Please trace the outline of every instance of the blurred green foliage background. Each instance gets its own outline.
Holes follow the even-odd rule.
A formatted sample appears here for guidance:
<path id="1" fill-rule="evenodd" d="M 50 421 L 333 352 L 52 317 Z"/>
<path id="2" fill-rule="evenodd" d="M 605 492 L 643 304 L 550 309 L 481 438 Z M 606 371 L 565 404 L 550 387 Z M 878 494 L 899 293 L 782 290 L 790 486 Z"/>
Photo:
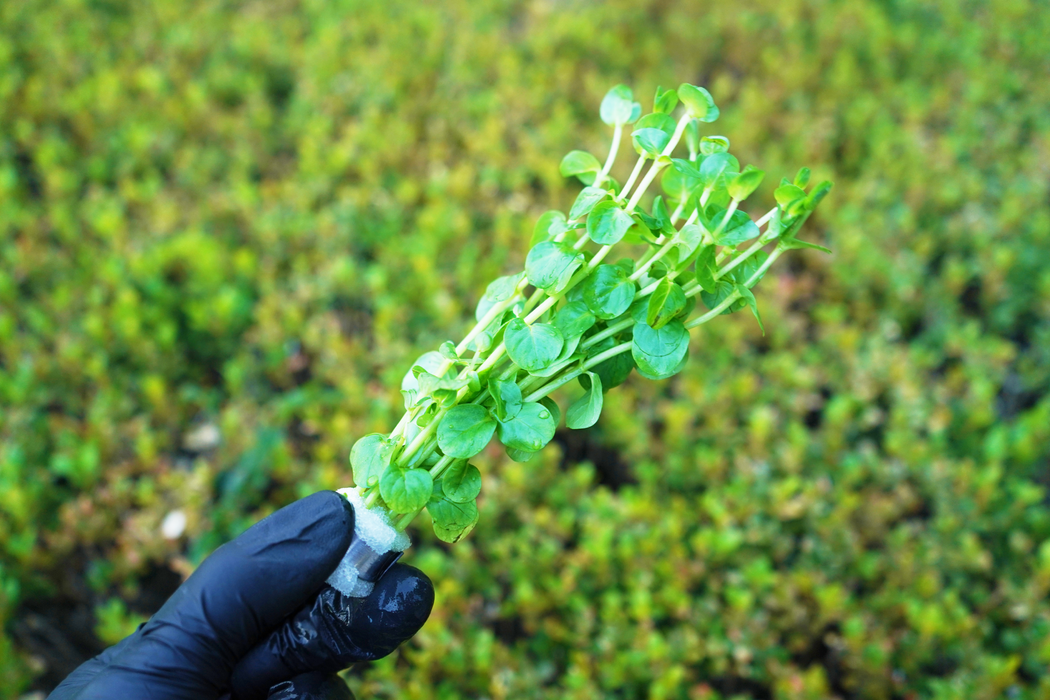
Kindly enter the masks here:
<path id="1" fill-rule="evenodd" d="M 487 281 L 520 268 L 534 218 L 545 209 L 569 206 L 579 186 L 558 176 L 559 158 L 574 147 L 604 155 L 609 136 L 596 111 L 607 88 L 625 81 L 646 104 L 657 85 L 705 84 L 717 98 L 735 153 L 771 173 L 754 201 L 771 205 L 774 183 L 804 164 L 837 184 L 807 228 L 836 253 L 795 252 L 757 290 L 769 334 L 741 313 L 700 328 L 686 372 L 662 383 L 634 378 L 613 393 L 596 428 L 560 436 L 536 461 L 511 464 L 496 446 L 477 461 L 486 475 L 481 524 L 463 544 L 446 548 L 421 524 L 408 559 L 435 578 L 439 604 L 421 634 L 391 657 L 347 674 L 360 698 L 1050 698 L 1050 86 L 1047 5 L 1027 0 L 704 0 L 367 2 L 352 0 L 22 0 L 0 3 L 0 624 L 0 698 L 52 687 L 72 666 L 133 629 L 213 547 L 272 510 L 312 491 L 349 485 L 348 450 L 361 433 L 391 429 L 400 414 L 399 378 L 418 354 L 463 333 Z"/>

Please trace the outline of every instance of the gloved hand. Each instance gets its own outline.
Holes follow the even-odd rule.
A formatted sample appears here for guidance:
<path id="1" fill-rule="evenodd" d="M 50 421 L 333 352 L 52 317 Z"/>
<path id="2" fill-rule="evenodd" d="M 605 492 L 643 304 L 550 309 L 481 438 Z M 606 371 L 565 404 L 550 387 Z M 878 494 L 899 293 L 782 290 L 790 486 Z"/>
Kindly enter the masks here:
<path id="1" fill-rule="evenodd" d="M 366 598 L 347 598 L 324 583 L 349 547 L 354 525 L 354 512 L 346 499 L 331 491 L 311 495 L 272 514 L 211 554 L 151 619 L 126 639 L 80 666 L 49 696 L 49 700 L 204 700 L 345 700 L 353 697 L 336 673 L 354 662 L 382 658 L 418 631 L 432 610 L 434 591 L 429 578 L 409 565 L 393 565 Z"/>

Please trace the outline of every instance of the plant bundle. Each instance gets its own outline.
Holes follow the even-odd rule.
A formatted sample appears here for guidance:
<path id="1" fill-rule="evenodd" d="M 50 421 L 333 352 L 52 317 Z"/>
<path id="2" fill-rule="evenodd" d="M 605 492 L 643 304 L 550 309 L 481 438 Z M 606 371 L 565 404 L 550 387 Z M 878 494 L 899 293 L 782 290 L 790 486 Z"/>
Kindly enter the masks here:
<path id="1" fill-rule="evenodd" d="M 401 383 L 406 413 L 390 434 L 369 434 L 356 441 L 350 456 L 356 488 L 350 498 L 400 532 L 426 508 L 438 539 L 456 543 L 477 524 L 481 473 L 469 461 L 496 436 L 512 460 L 527 461 L 552 439 L 563 416 L 568 429 L 587 429 L 599 419 L 605 392 L 624 382 L 632 370 L 649 379 L 664 379 L 678 373 L 687 361 L 690 330 L 720 315 L 748 308 L 762 325 L 752 288 L 785 251 L 800 248 L 828 249 L 796 238 L 803 224 L 832 186 L 826 181 L 807 190 L 811 172 L 803 167 L 792 180 L 783 179 L 774 192 L 776 205 L 755 220 L 739 207 L 762 183 L 765 172 L 750 165 L 741 168 L 726 137 L 703 134 L 704 126 L 716 120 L 720 111 L 706 89 L 683 83 L 677 90 L 657 89 L 652 112 L 644 116 L 629 87 L 618 85 L 601 102 L 600 118 L 613 129 L 610 151 L 604 163 L 588 152 L 572 151 L 561 160 L 561 174 L 578 178 L 585 185 L 567 214 L 550 210 L 537 220 L 523 271 L 494 280 L 487 288 L 476 309 L 476 326 L 457 344 L 450 341 L 418 358 Z M 638 158 L 626 182 L 621 185 L 609 175 L 626 129 Z M 563 411 L 550 394 L 576 380 L 585 392 Z M 662 191 L 645 211 L 641 199 L 657 179 Z M 673 156 L 683 141 L 687 157 Z M 681 106 L 684 112 L 677 120 L 672 115 Z"/>

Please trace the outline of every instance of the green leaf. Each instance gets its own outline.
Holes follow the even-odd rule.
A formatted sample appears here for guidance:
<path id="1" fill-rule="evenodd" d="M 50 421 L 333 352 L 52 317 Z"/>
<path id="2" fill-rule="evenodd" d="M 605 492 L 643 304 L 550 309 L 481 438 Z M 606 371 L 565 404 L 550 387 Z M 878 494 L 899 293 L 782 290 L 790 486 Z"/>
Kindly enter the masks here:
<path id="1" fill-rule="evenodd" d="M 697 251 L 704 238 L 704 232 L 702 228 L 696 224 L 688 224 L 678 231 L 677 238 L 674 243 L 678 248 L 680 264 L 688 262 L 693 254 Z"/>
<path id="2" fill-rule="evenodd" d="M 645 323 L 634 323 L 634 338 L 631 343 L 631 353 L 640 373 L 651 379 L 665 379 L 675 374 L 689 349 L 689 332 L 681 321 L 675 320 L 660 328 L 653 328 Z"/>
<path id="3" fill-rule="evenodd" d="M 665 90 L 661 87 L 657 87 L 654 99 L 654 112 L 666 114 L 670 114 L 678 104 L 678 97 L 676 91 L 672 89 Z"/>
<path id="4" fill-rule="evenodd" d="M 729 172 L 736 172 L 739 167 L 737 159 L 730 154 L 726 153 L 715 153 L 705 158 L 701 164 L 699 170 L 702 184 L 705 188 L 717 186 L 725 174 Z"/>
<path id="5" fill-rule="evenodd" d="M 634 358 L 628 353 L 624 352 L 607 359 L 591 369 L 600 379 L 604 391 L 617 387 L 625 381 L 635 367 Z M 591 352 L 596 356 L 599 352 Z"/>
<path id="6" fill-rule="evenodd" d="M 495 280 L 488 285 L 476 308 L 475 315 L 476 320 L 480 321 L 495 305 L 511 298 L 516 292 L 517 286 L 523 277 L 523 272 L 518 274 L 501 277 Z"/>
<path id="7" fill-rule="evenodd" d="M 553 325 L 561 332 L 563 338 L 568 339 L 580 336 L 596 324 L 596 317 L 590 311 L 584 301 L 572 301 L 559 309 L 552 320 Z"/>
<path id="8" fill-rule="evenodd" d="M 521 390 L 513 380 L 493 378 L 489 381 L 488 387 L 489 393 L 493 397 L 495 413 L 498 420 L 506 420 L 515 416 L 521 408 L 522 402 Z"/>
<path id="9" fill-rule="evenodd" d="M 703 247 L 697 257 L 696 266 L 696 280 L 703 290 L 710 293 L 715 291 L 716 285 L 716 281 L 714 276 L 717 271 L 717 254 L 715 245 L 710 244 Z"/>
<path id="10" fill-rule="evenodd" d="M 447 500 L 456 503 L 473 502 L 480 492 L 482 480 L 478 469 L 464 460 L 456 460 L 445 470 L 440 479 L 442 492 Z"/>
<path id="11" fill-rule="evenodd" d="M 707 156 L 717 153 L 727 153 L 730 147 L 730 142 L 727 137 L 715 135 L 703 137 L 699 145 L 699 150 L 702 155 Z"/>
<path id="12" fill-rule="evenodd" d="M 653 158 L 658 157 L 670 141 L 668 134 L 660 129 L 654 128 L 644 128 L 633 131 L 632 135 L 632 142 L 637 153 Z"/>
<path id="13" fill-rule="evenodd" d="M 561 410 L 557 403 L 551 397 L 544 397 L 539 400 L 539 403 L 549 411 L 551 415 L 551 419 L 555 426 L 561 421 Z"/>
<path id="14" fill-rule="evenodd" d="M 539 289 L 550 290 L 557 290 L 562 288 L 571 278 L 573 274 L 582 264 L 584 260 L 583 254 L 573 249 L 572 245 L 562 242 L 544 241 L 533 247 L 527 255 L 525 266 L 525 270 L 529 283 Z"/>
<path id="15" fill-rule="evenodd" d="M 355 442 L 350 454 L 350 460 L 355 483 L 360 487 L 372 487 L 377 484 L 384 471 L 390 464 L 395 444 L 383 435 L 378 433 L 372 433 L 364 436 Z"/>
<path id="16" fill-rule="evenodd" d="M 496 428 L 496 422 L 487 409 L 477 404 L 461 404 L 451 408 L 442 419 L 437 430 L 438 445 L 445 455 L 468 460 L 483 450 L 491 438 Z"/>
<path id="17" fill-rule="evenodd" d="M 564 339 L 561 333 L 554 325 L 547 323 L 535 323 L 530 326 L 521 319 L 513 319 L 507 326 L 504 339 L 507 353 L 511 360 L 521 368 L 531 372 L 547 368 L 558 358 L 563 346 Z"/>
<path id="18" fill-rule="evenodd" d="M 736 291 L 740 294 L 742 298 L 750 308 L 758 323 L 761 331 L 764 337 L 764 327 L 761 320 L 757 306 L 757 302 L 752 291 L 743 284 L 738 284 L 736 287 Z"/>
<path id="19" fill-rule="evenodd" d="M 608 91 L 603 99 L 600 108 L 600 117 L 603 122 L 610 126 L 627 124 L 631 122 L 635 110 L 632 89 L 620 83 Z"/>
<path id="20" fill-rule="evenodd" d="M 590 238 L 600 245 L 612 245 L 620 241 L 634 222 L 630 215 L 615 202 L 610 200 L 606 200 L 598 203 L 590 213 L 587 219 L 587 231 Z"/>
<path id="21" fill-rule="evenodd" d="M 479 516 L 476 504 L 472 501 L 464 503 L 457 503 L 444 499 L 428 502 L 426 508 L 432 519 L 435 535 L 441 540 L 448 543 L 457 543 L 471 531 L 477 523 Z"/>
<path id="22" fill-rule="evenodd" d="M 607 190 L 597 187 L 588 186 L 582 189 L 570 210 L 569 219 L 576 220 L 581 218 L 586 215 L 594 208 L 597 203 L 606 198 L 610 194 Z"/>
<path id="23" fill-rule="evenodd" d="M 533 458 L 536 453 L 531 451 L 514 449 L 515 448 L 506 448 L 506 453 L 511 460 L 520 463 L 527 462 Z"/>
<path id="24" fill-rule="evenodd" d="M 787 212 L 791 204 L 805 198 L 805 191 L 798 186 L 789 184 L 778 187 L 774 192 L 774 197 L 779 206 Z"/>
<path id="25" fill-rule="evenodd" d="M 677 90 L 678 99 L 683 103 L 690 114 L 698 120 L 709 123 L 715 121 L 719 115 L 719 110 L 709 92 L 703 88 L 684 83 Z"/>
<path id="26" fill-rule="evenodd" d="M 601 380 L 595 372 L 587 372 L 578 379 L 586 391 L 584 395 L 571 404 L 566 413 L 566 426 L 571 429 L 583 429 L 591 427 L 597 422 L 603 406 L 603 396 Z"/>
<path id="27" fill-rule="evenodd" d="M 808 196 L 806 202 L 806 208 L 810 211 L 815 210 L 817 206 L 830 191 L 834 185 L 829 181 L 823 181 L 815 186 Z"/>
<path id="28" fill-rule="evenodd" d="M 409 371 L 404 376 L 401 383 L 401 391 L 409 391 L 418 392 L 419 388 L 417 367 L 432 373 L 436 373 L 440 367 L 444 366 L 445 362 L 445 358 L 437 351 L 430 351 L 420 356 L 413 364 Z"/>
<path id="29" fill-rule="evenodd" d="M 734 200 L 743 201 L 755 191 L 761 183 L 766 172 L 757 169 L 753 169 L 749 166 L 745 170 L 730 180 L 727 187 L 730 195 Z"/>
<path id="30" fill-rule="evenodd" d="M 499 422 L 497 430 L 500 441 L 507 447 L 514 449 L 535 452 L 541 449 L 553 438 L 557 423 L 550 410 L 539 402 L 525 402 L 519 413 L 513 419 Z"/>
<path id="31" fill-rule="evenodd" d="M 729 273 L 734 281 L 738 284 L 744 285 L 749 288 L 754 286 L 764 275 L 764 273 L 749 284 L 746 283 L 755 275 L 768 258 L 768 254 L 761 250 L 759 250 L 742 263 L 737 266 Z"/>
<path id="32" fill-rule="evenodd" d="M 672 320 L 660 329 L 654 329 L 644 323 L 636 323 L 633 330 L 632 355 L 640 371 L 649 378 L 661 379 L 672 376 L 679 370 L 688 350 L 689 333 L 680 320 Z"/>
<path id="33" fill-rule="evenodd" d="M 675 167 L 667 168 L 661 176 L 661 186 L 670 201 L 679 203 L 689 198 L 702 186 L 698 171 L 690 166 L 691 170 L 695 171 L 695 175 L 683 172 L 683 168 L 678 167 L 678 158 L 671 160 Z M 681 162 L 688 163 L 686 160 Z"/>
<path id="34" fill-rule="evenodd" d="M 792 238 L 793 239 L 783 239 L 781 244 L 786 250 L 797 249 L 813 249 L 830 254 L 833 252 L 831 249 L 817 244 Z"/>
<path id="35" fill-rule="evenodd" d="M 649 297 L 646 320 L 647 325 L 658 330 L 679 314 L 686 306 L 687 300 L 683 289 L 668 276 L 661 280 L 653 294 Z"/>
<path id="36" fill-rule="evenodd" d="M 760 230 L 751 218 L 744 212 L 736 209 L 729 218 L 728 222 L 715 237 L 716 244 L 723 246 L 735 246 L 760 235 Z M 725 216 L 725 211 L 719 211 L 713 215 L 713 223 L 720 225 Z"/>
<path id="37" fill-rule="evenodd" d="M 561 175 L 566 177 L 578 175 L 585 173 L 598 173 L 601 169 L 601 165 L 595 156 L 587 152 L 580 150 L 574 150 L 565 155 L 560 164 L 560 171 Z"/>
<path id="38" fill-rule="evenodd" d="M 723 278 L 717 281 L 713 292 L 703 291 L 700 294 L 702 300 L 708 309 L 712 310 L 718 306 L 734 293 L 736 286 L 733 282 Z M 723 310 L 721 313 L 723 315 L 735 312 L 744 306 L 747 303 L 738 299 Z"/>
<path id="39" fill-rule="evenodd" d="M 423 508 L 429 500 L 433 489 L 433 480 L 429 472 L 425 469 L 403 469 L 397 466 L 393 466 L 384 472 L 379 482 L 380 494 L 390 510 L 396 513 L 413 513 Z"/>
<path id="40" fill-rule="evenodd" d="M 584 281 L 583 299 L 589 310 L 599 319 L 609 319 L 614 318 L 625 312 L 630 306 L 635 297 L 636 291 L 636 284 L 629 279 L 623 268 L 613 265 L 599 265 L 591 276 Z"/>
<path id="41" fill-rule="evenodd" d="M 562 212 L 555 210 L 550 210 L 541 215 L 534 226 L 532 238 L 530 242 L 530 247 L 535 246 L 537 243 L 555 238 L 568 230 L 567 220 L 565 216 Z"/>
<path id="42" fill-rule="evenodd" d="M 646 128 L 653 128 L 658 129 L 666 133 L 669 139 L 674 134 L 677 124 L 675 120 L 666 114 L 660 113 L 651 113 L 643 117 L 634 125 L 634 132 Z"/>
<path id="43" fill-rule="evenodd" d="M 801 188 L 805 188 L 810 179 L 811 173 L 810 168 L 803 167 L 798 171 L 793 184 Z"/>
<path id="44" fill-rule="evenodd" d="M 700 122 L 694 118 L 689 121 L 685 130 L 685 138 L 688 150 L 690 154 L 690 159 L 695 159 L 699 151 L 701 140 L 699 126 L 700 128 Z"/>

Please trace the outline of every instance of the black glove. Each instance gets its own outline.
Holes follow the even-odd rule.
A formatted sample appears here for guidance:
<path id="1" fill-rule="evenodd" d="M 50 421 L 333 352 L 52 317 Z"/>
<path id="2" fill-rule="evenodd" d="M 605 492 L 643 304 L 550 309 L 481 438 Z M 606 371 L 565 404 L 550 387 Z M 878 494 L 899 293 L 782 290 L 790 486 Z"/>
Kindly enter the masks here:
<path id="1" fill-rule="evenodd" d="M 49 700 L 139 700 L 253 700 L 345 700 L 353 697 L 336 673 L 353 662 L 382 658 L 418 631 L 432 610 L 434 594 L 431 582 L 421 571 L 406 565 L 393 565 L 366 598 L 348 598 L 324 583 L 346 552 L 353 532 L 354 514 L 347 500 L 334 493 L 322 491 L 275 512 L 211 554 L 150 620 L 127 638 L 80 666 L 49 696 Z"/>

